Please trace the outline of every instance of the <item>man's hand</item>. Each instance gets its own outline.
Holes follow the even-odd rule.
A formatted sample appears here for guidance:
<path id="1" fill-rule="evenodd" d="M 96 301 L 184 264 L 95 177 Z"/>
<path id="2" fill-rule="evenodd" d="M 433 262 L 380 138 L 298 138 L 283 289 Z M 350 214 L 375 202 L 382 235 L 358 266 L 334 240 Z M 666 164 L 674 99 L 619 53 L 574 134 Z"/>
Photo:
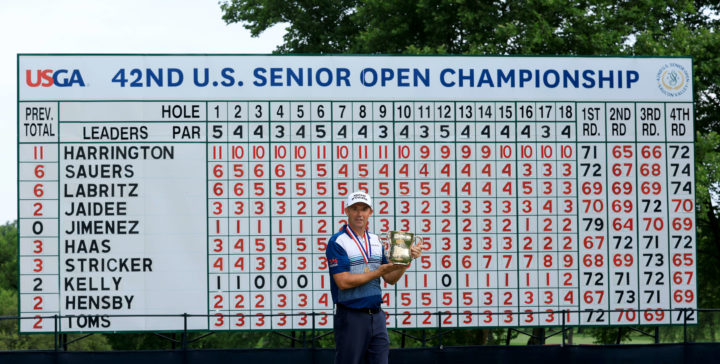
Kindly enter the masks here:
<path id="1" fill-rule="evenodd" d="M 424 243 L 416 243 L 411 246 L 411 257 L 414 259 L 416 259 L 420 257 L 424 248 Z"/>
<path id="2" fill-rule="evenodd" d="M 406 268 L 407 268 L 407 266 L 399 264 L 387 263 L 389 264 L 383 264 L 379 266 L 378 270 L 381 276 L 384 276 L 389 273 Z"/>
<path id="3" fill-rule="evenodd" d="M 383 269 L 385 270 L 382 275 L 384 281 L 392 285 L 393 285 L 401 278 L 408 266 L 407 265 L 388 263 L 390 264 L 385 264 L 381 265 L 379 269 Z"/>

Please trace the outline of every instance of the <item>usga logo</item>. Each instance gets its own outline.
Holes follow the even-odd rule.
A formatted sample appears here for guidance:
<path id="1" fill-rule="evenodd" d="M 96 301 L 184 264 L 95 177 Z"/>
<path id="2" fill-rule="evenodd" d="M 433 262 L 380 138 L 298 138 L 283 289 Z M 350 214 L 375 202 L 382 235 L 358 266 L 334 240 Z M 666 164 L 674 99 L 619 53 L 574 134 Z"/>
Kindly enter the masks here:
<path id="1" fill-rule="evenodd" d="M 681 65 L 676 63 L 669 63 L 660 68 L 656 76 L 658 87 L 663 94 L 673 97 L 682 95 L 687 91 L 690 80 L 689 72 Z"/>
<path id="2" fill-rule="evenodd" d="M 76 85 L 84 88 L 85 84 L 80 71 L 76 69 L 71 71 L 65 69 L 53 70 L 49 69 L 41 70 L 35 70 L 35 75 L 32 70 L 27 69 L 26 72 L 26 84 L 31 87 L 49 87 L 54 85 L 60 87 L 69 87 Z"/>

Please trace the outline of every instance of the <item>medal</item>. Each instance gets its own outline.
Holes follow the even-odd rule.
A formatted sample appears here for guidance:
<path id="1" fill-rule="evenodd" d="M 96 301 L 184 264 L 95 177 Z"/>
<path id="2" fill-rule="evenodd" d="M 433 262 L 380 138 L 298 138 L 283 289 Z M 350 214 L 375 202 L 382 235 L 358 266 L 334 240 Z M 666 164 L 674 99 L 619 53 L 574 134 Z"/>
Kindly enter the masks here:
<path id="1" fill-rule="evenodd" d="M 348 236 L 354 241 L 359 250 L 365 264 L 363 271 L 366 273 L 370 271 L 369 266 L 369 260 L 371 256 L 371 249 L 369 231 L 368 233 L 367 229 L 363 235 L 364 245 L 360 242 L 360 238 L 345 224 L 345 231 Z"/>

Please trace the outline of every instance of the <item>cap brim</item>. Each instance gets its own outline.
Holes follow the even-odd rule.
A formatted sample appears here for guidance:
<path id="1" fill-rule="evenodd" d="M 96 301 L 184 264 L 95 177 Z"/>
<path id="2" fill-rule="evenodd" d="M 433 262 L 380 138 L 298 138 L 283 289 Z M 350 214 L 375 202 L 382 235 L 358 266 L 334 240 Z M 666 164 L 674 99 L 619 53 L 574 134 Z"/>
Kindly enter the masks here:
<path id="1" fill-rule="evenodd" d="M 361 201 L 357 201 L 353 203 L 352 203 L 347 206 L 348 207 L 360 204 L 362 204 L 369 207 L 371 210 L 372 208 L 372 206 L 365 202 Z"/>

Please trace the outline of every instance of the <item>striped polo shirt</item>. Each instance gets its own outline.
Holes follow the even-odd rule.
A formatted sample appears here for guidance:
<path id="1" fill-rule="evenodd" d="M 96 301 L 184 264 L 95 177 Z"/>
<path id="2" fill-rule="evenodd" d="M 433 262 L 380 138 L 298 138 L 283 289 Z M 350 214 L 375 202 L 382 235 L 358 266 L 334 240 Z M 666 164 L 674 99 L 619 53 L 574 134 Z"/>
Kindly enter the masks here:
<path id="1" fill-rule="evenodd" d="M 343 272 L 349 272 L 353 274 L 363 273 L 366 264 L 357 242 L 364 245 L 364 239 L 359 235 L 359 242 L 354 239 L 349 227 L 345 225 L 342 229 L 332 236 L 327 244 L 326 255 L 329 267 L 331 291 L 334 304 L 340 303 L 351 308 L 379 308 L 382 302 L 380 278 L 375 279 L 361 286 L 340 291 L 332 275 Z M 368 265 L 370 271 L 374 271 L 382 264 L 388 263 L 384 253 L 384 248 L 377 235 L 366 233 L 369 238 L 371 249 Z"/>

